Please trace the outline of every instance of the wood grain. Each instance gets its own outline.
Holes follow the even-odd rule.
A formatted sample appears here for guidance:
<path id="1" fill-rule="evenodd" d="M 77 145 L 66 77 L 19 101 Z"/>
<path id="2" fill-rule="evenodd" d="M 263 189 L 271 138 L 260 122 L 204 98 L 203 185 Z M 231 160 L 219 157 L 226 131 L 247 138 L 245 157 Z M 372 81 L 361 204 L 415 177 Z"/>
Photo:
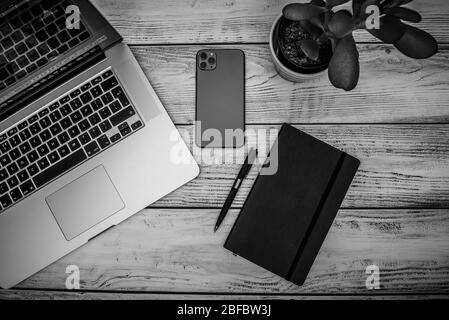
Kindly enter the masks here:
<path id="1" fill-rule="evenodd" d="M 358 87 L 350 93 L 334 88 L 330 83 L 326 73 L 322 78 L 297 84 L 282 79 L 275 71 L 266 45 L 219 46 L 219 47 L 244 49 L 246 56 L 246 121 L 251 124 L 288 122 L 293 123 L 449 123 L 449 76 L 449 46 L 442 46 L 438 55 L 428 60 L 414 60 L 406 57 L 389 45 L 359 45 L 361 66 L 361 75 Z M 191 124 L 195 118 L 195 55 L 198 50 L 207 46 L 193 46 L 133 47 L 133 51 L 173 120 L 176 124 Z"/>
<path id="2" fill-rule="evenodd" d="M 21 284 L 19 288 L 47 289 L 65 289 L 66 267 L 73 264 L 78 265 L 81 273 L 81 290 L 169 292 L 174 293 L 195 292 L 199 293 L 236 294 L 254 293 L 261 294 L 384 294 L 401 293 L 405 294 L 448 293 L 449 287 L 449 210 L 340 210 L 338 215 L 327 237 L 304 286 L 298 287 L 239 257 L 221 247 L 239 212 L 232 210 L 217 233 L 213 234 L 213 226 L 219 210 L 201 209 L 147 209 L 127 220 Z M 365 268 L 372 264 L 378 265 L 381 273 L 381 290 L 374 292 L 365 288 Z"/>
<path id="3" fill-rule="evenodd" d="M 449 208 L 449 125 L 302 125 L 296 127 L 324 141 L 353 155 L 361 160 L 361 166 L 343 203 L 343 207 L 386 208 L 391 207 L 424 208 Z M 153 205 L 159 207 L 221 207 L 225 200 L 244 159 L 244 150 L 240 148 L 233 158 L 233 150 L 210 149 L 200 150 L 192 144 L 192 134 L 193 130 L 191 126 L 180 126 L 180 130 L 185 141 L 189 143 L 201 168 L 201 176 Z M 256 165 L 244 182 L 234 202 L 233 207 L 241 207 L 253 183 L 259 169 Z M 274 139 L 279 125 L 261 126 L 248 126 L 248 142 L 253 145 L 257 135 L 271 130 Z M 259 150 L 265 154 L 269 147 L 265 140 L 260 139 Z"/>
<path id="4" fill-rule="evenodd" d="M 292 2 L 306 2 L 306 0 L 195 0 L 170 0 L 158 1 L 136 0 L 122 1 L 100 0 L 93 0 L 100 10 L 112 24 L 123 36 L 128 43 L 135 44 L 212 43 L 237 42 L 241 43 L 268 42 L 268 37 L 272 24 L 281 11 L 285 4 Z M 423 15 L 423 20 L 418 26 L 431 33 L 441 42 L 449 42 L 449 22 L 447 18 L 449 11 L 446 0 L 416 0 L 408 6 L 417 10 Z M 356 41 L 377 41 L 365 31 L 357 31 L 356 36 Z"/>

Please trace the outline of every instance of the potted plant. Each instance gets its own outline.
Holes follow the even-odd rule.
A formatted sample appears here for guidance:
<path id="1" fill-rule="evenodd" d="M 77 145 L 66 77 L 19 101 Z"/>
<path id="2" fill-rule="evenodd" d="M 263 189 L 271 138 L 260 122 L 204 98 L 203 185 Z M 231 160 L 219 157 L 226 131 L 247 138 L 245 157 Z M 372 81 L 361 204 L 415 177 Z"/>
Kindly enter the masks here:
<path id="1" fill-rule="evenodd" d="M 416 23 L 422 21 L 419 13 L 403 6 L 413 0 L 352 0 L 352 12 L 345 9 L 338 10 L 334 8 L 347 3 L 351 0 L 312 0 L 308 3 L 293 3 L 285 6 L 282 13 L 276 20 L 272 28 L 270 36 L 270 50 L 275 67 L 281 76 L 291 81 L 298 82 L 308 78 L 320 76 L 327 71 L 330 81 L 335 87 L 349 91 L 355 88 L 359 79 L 359 56 L 353 34 L 353 30 L 364 29 L 383 42 L 388 44 L 392 44 L 406 56 L 417 59 L 422 59 L 430 57 L 437 53 L 438 47 L 436 40 L 428 33 L 404 22 L 405 21 Z M 377 6 L 379 13 L 378 25 L 374 27 L 367 23 L 372 16 L 372 12 L 368 12 L 372 5 Z"/>

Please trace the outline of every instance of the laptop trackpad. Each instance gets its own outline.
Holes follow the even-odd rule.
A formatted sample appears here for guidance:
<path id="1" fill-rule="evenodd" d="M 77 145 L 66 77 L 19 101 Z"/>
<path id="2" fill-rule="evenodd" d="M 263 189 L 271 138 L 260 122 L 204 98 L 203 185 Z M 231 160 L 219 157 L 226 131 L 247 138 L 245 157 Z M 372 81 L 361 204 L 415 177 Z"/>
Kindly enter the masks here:
<path id="1" fill-rule="evenodd" d="M 62 231 L 66 239 L 69 241 L 83 233 L 125 207 L 122 200 L 105 169 L 103 166 L 99 166 L 76 180 L 70 183 L 55 193 L 46 198 L 47 203 Z"/>

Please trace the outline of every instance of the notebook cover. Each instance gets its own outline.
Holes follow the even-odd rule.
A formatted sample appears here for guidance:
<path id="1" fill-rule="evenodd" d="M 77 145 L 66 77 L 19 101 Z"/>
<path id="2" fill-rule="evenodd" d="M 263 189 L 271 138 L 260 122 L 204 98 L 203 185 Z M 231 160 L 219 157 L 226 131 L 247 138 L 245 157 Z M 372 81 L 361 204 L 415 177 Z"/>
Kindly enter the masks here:
<path id="1" fill-rule="evenodd" d="M 360 163 L 357 159 L 287 124 L 283 124 L 276 143 L 278 150 L 278 171 L 273 175 L 259 175 L 255 182 L 238 218 L 225 243 L 224 247 L 236 254 L 298 285 L 302 285 L 335 217 Z"/>

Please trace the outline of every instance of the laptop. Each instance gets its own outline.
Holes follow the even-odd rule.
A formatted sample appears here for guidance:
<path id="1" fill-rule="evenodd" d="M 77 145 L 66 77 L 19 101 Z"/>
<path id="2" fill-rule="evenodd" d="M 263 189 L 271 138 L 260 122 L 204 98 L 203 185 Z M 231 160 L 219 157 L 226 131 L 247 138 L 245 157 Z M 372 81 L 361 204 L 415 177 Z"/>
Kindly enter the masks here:
<path id="1" fill-rule="evenodd" d="M 20 1 L 0 0 L 0 287 L 10 288 L 156 201 L 199 175 L 199 168 L 127 45 L 122 43 L 122 38 L 88 0 L 34 0 Z M 72 19 L 77 10 L 80 19 Z M 173 155 L 182 155 L 181 162 Z"/>

